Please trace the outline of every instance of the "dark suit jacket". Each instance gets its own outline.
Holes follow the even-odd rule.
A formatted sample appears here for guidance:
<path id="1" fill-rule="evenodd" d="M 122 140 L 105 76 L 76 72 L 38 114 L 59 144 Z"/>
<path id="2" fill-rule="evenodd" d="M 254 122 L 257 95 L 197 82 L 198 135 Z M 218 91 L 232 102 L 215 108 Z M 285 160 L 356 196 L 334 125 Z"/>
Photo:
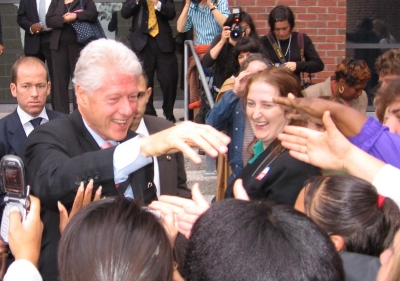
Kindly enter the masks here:
<path id="1" fill-rule="evenodd" d="M 114 182 L 113 156 L 115 147 L 101 150 L 85 126 L 78 109 L 71 114 L 39 126 L 29 135 L 26 145 L 27 181 L 31 186 L 32 194 L 40 198 L 42 205 L 42 211 L 41 215 L 44 225 L 44 230 L 41 253 L 39 263 L 39 270 L 44 280 L 57 280 L 58 275 L 56 259 L 57 247 L 60 236 L 58 228 L 59 218 L 57 207 L 57 201 L 61 201 L 69 210 L 74 200 L 78 186 L 81 181 L 87 182 L 90 178 L 94 178 L 94 191 L 101 185 L 103 196 L 120 196 Z M 153 182 L 153 162 L 133 173 L 130 178 L 135 200 L 147 204 L 156 199 L 156 190 Z M 125 141 L 137 135 L 133 132 L 129 131 Z"/>
<path id="2" fill-rule="evenodd" d="M 27 138 L 25 132 L 18 115 L 17 110 L 13 112 L 0 120 L 0 159 L 5 155 L 10 154 L 20 157 L 25 164 L 24 158 L 25 160 L 24 154 L 25 142 Z M 56 119 L 64 114 L 59 112 L 46 109 L 46 112 L 50 120 Z"/>
<path id="3" fill-rule="evenodd" d="M 186 183 L 187 179 L 184 164 L 184 159 L 183 154 L 181 152 L 173 154 L 167 154 L 157 157 L 159 167 L 160 179 L 160 195 L 168 195 L 179 196 L 187 198 L 191 198 L 191 191 L 187 187 Z M 143 118 L 149 134 L 153 134 L 168 128 L 169 128 L 175 125 L 163 118 L 156 117 L 147 115 L 144 115 Z"/>
<path id="4" fill-rule="evenodd" d="M 51 37 L 50 48 L 54 50 L 58 50 L 59 41 L 62 31 L 64 24 L 71 24 L 69 23 L 64 23 L 63 20 L 64 11 L 65 7 L 64 0 L 52 0 L 47 13 L 46 18 L 46 26 L 53 28 Z M 92 0 L 83 0 L 85 11 L 76 13 L 78 21 L 83 21 L 94 22 L 97 20 L 98 14 L 95 4 Z M 72 12 L 80 9 L 80 0 L 75 0 L 71 3 L 70 10 Z"/>
<path id="5" fill-rule="evenodd" d="M 138 4 L 136 4 L 136 0 L 128 0 L 124 2 L 121 11 L 122 17 L 126 19 L 133 17 L 132 22 L 132 26 L 130 32 L 130 37 L 132 48 L 135 52 L 140 52 L 147 43 L 148 31 L 148 13 L 147 0 L 139 0 Z M 174 19 L 176 15 L 175 7 L 173 1 L 174 0 L 160 0 L 161 4 L 161 8 L 160 11 L 155 10 L 159 29 L 159 33 L 155 38 L 159 48 L 163 52 L 173 52 L 175 49 L 175 45 L 169 21 Z"/>
<path id="6" fill-rule="evenodd" d="M 233 186 L 236 179 L 242 179 L 244 186 L 251 200 L 258 200 L 262 199 L 272 201 L 278 204 L 284 204 L 294 206 L 298 195 L 307 179 L 312 176 L 318 176 L 322 174 L 319 168 L 298 160 L 290 156 L 288 150 L 282 151 L 276 158 L 272 157 L 268 159 L 267 158 L 271 151 L 271 147 L 279 141 L 275 140 L 272 144 L 263 151 L 254 162 L 246 165 L 235 179 L 228 187 L 225 194 L 225 198 L 233 198 Z M 268 172 L 264 169 L 269 167 Z"/>
<path id="7" fill-rule="evenodd" d="M 381 266 L 380 261 L 378 257 L 370 256 L 356 253 L 346 252 L 341 251 L 339 254 L 342 260 L 345 273 L 345 281 L 375 281 L 377 277 L 378 272 Z"/>
<path id="8" fill-rule="evenodd" d="M 30 34 L 30 27 L 34 24 L 39 22 L 39 16 L 37 10 L 37 5 L 36 1 L 28 0 L 21 0 L 18 11 L 17 20 L 18 24 L 21 28 L 25 30 L 25 35 L 24 54 L 35 54 L 39 52 L 40 47 L 40 43 L 42 34 Z"/>

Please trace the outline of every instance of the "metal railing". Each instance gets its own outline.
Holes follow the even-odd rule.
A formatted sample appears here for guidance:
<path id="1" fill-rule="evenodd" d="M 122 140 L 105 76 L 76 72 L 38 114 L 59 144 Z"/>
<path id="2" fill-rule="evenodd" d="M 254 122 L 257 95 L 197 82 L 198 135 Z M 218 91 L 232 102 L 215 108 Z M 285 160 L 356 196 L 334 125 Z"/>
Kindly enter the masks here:
<path id="1" fill-rule="evenodd" d="M 206 78 L 200 59 L 194 49 L 193 40 L 186 40 L 184 43 L 184 119 L 187 120 L 189 119 L 189 86 L 186 78 L 188 73 L 189 47 L 191 52 L 192 56 L 195 61 L 196 67 L 199 74 L 200 80 L 201 82 L 208 101 L 211 108 L 214 106 L 214 101 L 208 84 Z M 216 160 L 210 156 L 206 155 L 205 159 L 205 163 L 206 167 L 204 175 L 207 176 L 216 176 Z"/>

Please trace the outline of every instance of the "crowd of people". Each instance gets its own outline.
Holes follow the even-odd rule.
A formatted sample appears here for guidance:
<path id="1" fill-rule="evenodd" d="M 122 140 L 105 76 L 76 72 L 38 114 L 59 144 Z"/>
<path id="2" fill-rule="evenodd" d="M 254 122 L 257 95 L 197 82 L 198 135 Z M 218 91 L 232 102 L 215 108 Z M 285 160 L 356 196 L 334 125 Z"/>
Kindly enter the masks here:
<path id="1" fill-rule="evenodd" d="M 333 76 L 318 84 L 306 87 L 303 74 L 323 71 L 324 64 L 310 38 L 304 33 L 294 31 L 295 17 L 289 6 L 278 5 L 269 14 L 270 33 L 260 38 L 250 15 L 243 11 L 229 12 L 227 0 L 186 1 L 178 20 L 177 30 L 183 32 L 193 28 L 196 51 L 203 52 L 202 65 L 214 74 L 215 106 L 204 112 L 205 125 L 188 121 L 177 124 L 173 111 L 176 94 L 177 64 L 169 21 L 176 16 L 173 1 L 125 1 L 121 10 L 122 18 L 133 18 L 130 33 L 131 49 L 120 42 L 102 38 L 84 45 L 78 42 L 75 30 L 70 23 L 76 21 L 95 21 L 98 14 L 93 0 L 83 0 L 84 8 L 75 0 L 29 1 L 21 0 L 17 21 L 27 31 L 25 40 L 34 42 L 11 68 L 10 94 L 18 101 L 14 112 L 0 120 L 0 157 L 11 154 L 21 158 L 31 190 L 30 209 L 23 221 L 18 208 L 11 208 L 9 216 L 8 244 L 0 239 L 0 256 L 3 261 L 4 280 L 65 281 L 169 280 L 173 281 L 218 280 L 368 280 L 389 281 L 400 280 L 400 191 L 398 181 L 400 171 L 400 50 L 388 50 L 374 62 L 381 83 L 374 98 L 377 119 L 366 115 L 368 97 L 364 90 L 371 78 L 371 66 L 361 59 L 346 58 L 339 63 Z M 204 199 L 198 184 L 188 189 L 184 156 L 197 165 L 202 160 L 192 147 L 198 147 L 212 157 L 218 157 L 218 176 L 217 197 L 212 204 Z M 165 118 L 156 117 L 152 99 L 155 73 L 159 79 L 164 99 L 163 109 Z M 68 94 L 68 83 L 71 78 L 74 86 L 75 110 L 70 114 Z M 45 107 L 48 95 L 52 95 L 53 111 Z M 7 194 L 2 195 L 3 205 L 8 203 Z M 38 41 L 37 50 L 29 49 Z M 0 39 L 0 56 L 3 50 Z"/>

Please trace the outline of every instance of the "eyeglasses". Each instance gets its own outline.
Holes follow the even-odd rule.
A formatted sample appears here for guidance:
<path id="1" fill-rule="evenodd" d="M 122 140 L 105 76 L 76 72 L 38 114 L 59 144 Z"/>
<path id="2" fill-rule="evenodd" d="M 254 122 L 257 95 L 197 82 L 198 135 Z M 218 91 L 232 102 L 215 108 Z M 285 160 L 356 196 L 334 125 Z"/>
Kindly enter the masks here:
<path id="1" fill-rule="evenodd" d="M 282 30 L 283 31 L 288 31 L 290 28 L 290 26 L 286 26 L 288 27 L 278 28 L 274 28 L 274 32 L 278 32 Z"/>

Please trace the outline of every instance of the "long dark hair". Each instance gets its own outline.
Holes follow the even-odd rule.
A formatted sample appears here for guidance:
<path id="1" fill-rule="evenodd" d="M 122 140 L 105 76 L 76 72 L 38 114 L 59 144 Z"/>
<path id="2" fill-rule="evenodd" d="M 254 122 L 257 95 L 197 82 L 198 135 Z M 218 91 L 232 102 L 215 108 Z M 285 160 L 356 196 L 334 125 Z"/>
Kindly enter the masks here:
<path id="1" fill-rule="evenodd" d="M 172 280 L 173 264 L 173 254 L 169 239 L 163 227 L 155 215 L 143 209 L 136 203 L 123 198 L 111 198 L 93 202 L 76 214 L 68 224 L 60 240 L 58 251 L 58 264 L 61 281 L 85 281 L 89 280 L 104 281 L 134 280 L 139 281 L 147 281 Z"/>
<path id="2" fill-rule="evenodd" d="M 308 216 L 330 235 L 338 235 L 343 237 L 345 244 L 343 250 L 350 252 L 359 253 L 369 255 L 378 256 L 387 248 L 391 245 L 396 232 L 400 227 L 400 212 L 399 208 L 394 201 L 389 198 L 385 198 L 382 205 L 378 206 L 379 196 L 374 186 L 362 179 L 348 175 L 332 175 L 310 178 L 305 184 L 305 211 Z"/>
<path id="3" fill-rule="evenodd" d="M 242 10 L 240 17 L 241 15 L 241 22 L 246 23 L 248 24 L 251 30 L 249 37 L 251 37 L 257 39 L 259 38 L 255 25 L 251 16 L 247 13 L 243 11 Z M 224 26 L 229 26 L 231 27 L 234 23 L 234 15 L 232 14 L 228 16 L 228 17 L 224 24 Z"/>

